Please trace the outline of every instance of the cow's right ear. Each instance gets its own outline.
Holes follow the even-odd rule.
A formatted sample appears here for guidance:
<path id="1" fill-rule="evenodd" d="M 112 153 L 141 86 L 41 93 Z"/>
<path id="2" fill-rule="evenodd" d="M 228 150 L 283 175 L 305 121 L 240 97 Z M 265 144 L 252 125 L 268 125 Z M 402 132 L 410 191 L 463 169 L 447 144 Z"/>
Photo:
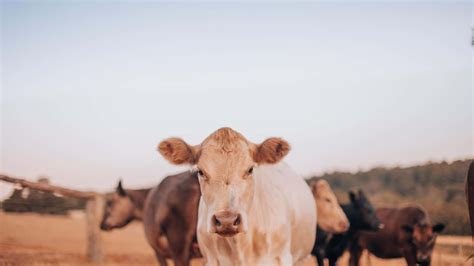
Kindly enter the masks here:
<path id="1" fill-rule="evenodd" d="M 127 194 L 126 192 L 123 188 L 122 184 L 122 180 L 119 180 L 119 182 L 117 186 L 116 191 L 120 196 L 126 196 Z"/>
<path id="2" fill-rule="evenodd" d="M 349 192 L 349 197 L 351 202 L 354 206 L 358 206 L 357 198 L 356 194 L 352 191 Z"/>
<path id="3" fill-rule="evenodd" d="M 413 227 L 411 225 L 407 225 L 406 223 L 406 225 L 402 225 L 401 227 L 405 232 L 410 234 L 413 233 Z"/>
<path id="4" fill-rule="evenodd" d="M 177 165 L 182 164 L 191 164 L 191 165 L 196 163 L 195 152 L 196 148 L 189 145 L 186 142 L 179 138 L 169 138 L 159 143 L 158 150 L 161 155 L 170 162 Z"/>

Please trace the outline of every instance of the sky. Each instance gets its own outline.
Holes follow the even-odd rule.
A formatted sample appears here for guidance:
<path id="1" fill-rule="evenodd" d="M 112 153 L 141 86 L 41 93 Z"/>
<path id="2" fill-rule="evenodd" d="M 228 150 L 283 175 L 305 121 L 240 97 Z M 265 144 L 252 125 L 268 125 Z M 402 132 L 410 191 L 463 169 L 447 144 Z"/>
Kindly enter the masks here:
<path id="1" fill-rule="evenodd" d="M 121 176 L 126 187 L 153 186 L 166 175 L 186 169 L 170 165 L 156 151 L 157 144 L 166 137 L 178 136 L 193 144 L 198 144 L 213 131 L 224 126 L 231 126 L 256 144 L 271 136 L 284 137 L 293 147 L 286 161 L 303 176 L 335 170 L 356 171 L 378 166 L 406 166 L 429 161 L 453 160 L 473 157 L 473 55 L 471 28 L 474 24 L 471 2 L 449 3 L 410 2 L 386 3 L 258 3 L 80 2 L 3 2 L 1 6 L 1 91 L 0 172 L 32 179 L 45 174 L 56 184 L 78 189 L 102 191 L 112 189 Z M 0 182 L 0 196 L 12 188 Z"/>

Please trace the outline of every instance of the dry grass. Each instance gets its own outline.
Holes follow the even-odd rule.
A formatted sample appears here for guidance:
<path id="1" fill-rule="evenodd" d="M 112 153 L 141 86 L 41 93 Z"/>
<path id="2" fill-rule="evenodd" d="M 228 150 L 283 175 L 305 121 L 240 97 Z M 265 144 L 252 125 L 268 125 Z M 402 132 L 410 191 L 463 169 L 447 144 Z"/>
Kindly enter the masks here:
<path id="1" fill-rule="evenodd" d="M 77 218 L 32 214 L 7 214 L 0 212 L 0 265 L 85 265 L 89 264 L 86 259 L 85 252 L 86 241 L 85 228 L 85 219 Z M 137 222 L 132 224 L 121 230 L 102 233 L 105 252 L 105 258 L 104 265 L 158 265 L 151 250 L 145 240 L 141 224 Z M 472 265 L 466 262 L 466 254 L 472 252 L 471 237 L 464 237 L 444 236 L 439 239 L 439 246 L 434 255 L 434 266 L 443 265 Z M 406 265 L 402 259 L 391 260 L 381 260 L 371 256 L 369 264 L 365 255 L 361 265 L 381 266 L 390 265 Z M 338 265 L 347 265 L 347 254 L 340 260 Z M 303 265 L 311 266 L 316 264 L 313 259 L 308 259 Z M 201 260 L 194 260 L 192 264 L 194 266 L 203 264 Z M 463 245 L 463 250 L 459 250 L 459 244 Z"/>

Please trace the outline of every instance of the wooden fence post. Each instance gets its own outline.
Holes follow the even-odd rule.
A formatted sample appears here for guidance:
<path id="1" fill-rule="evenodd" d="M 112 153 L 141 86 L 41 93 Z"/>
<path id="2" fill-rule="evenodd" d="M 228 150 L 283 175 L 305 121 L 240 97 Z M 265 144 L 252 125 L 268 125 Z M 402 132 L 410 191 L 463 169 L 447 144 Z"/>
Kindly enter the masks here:
<path id="1" fill-rule="evenodd" d="M 87 242 L 87 256 L 89 260 L 93 262 L 98 263 L 102 262 L 103 258 L 102 242 L 101 241 L 100 221 L 104 206 L 104 197 L 97 195 L 92 199 L 88 200 L 86 204 Z"/>

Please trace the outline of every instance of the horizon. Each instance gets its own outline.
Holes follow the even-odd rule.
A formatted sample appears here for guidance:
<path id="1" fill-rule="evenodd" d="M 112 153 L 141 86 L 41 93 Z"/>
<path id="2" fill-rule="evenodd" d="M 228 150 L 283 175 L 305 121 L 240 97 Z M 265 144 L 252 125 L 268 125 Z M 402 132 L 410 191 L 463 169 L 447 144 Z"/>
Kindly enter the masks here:
<path id="1" fill-rule="evenodd" d="M 128 188 L 159 182 L 163 176 L 186 169 L 169 164 L 155 151 L 159 140 L 173 136 L 181 137 L 191 144 L 197 144 L 218 127 L 230 126 L 255 143 L 273 136 L 285 138 L 293 147 L 286 160 L 302 176 L 339 170 L 353 172 L 383 165 L 388 167 L 418 165 L 431 161 L 448 161 L 472 159 L 474 150 L 472 42 L 473 8 L 471 3 L 300 3 L 296 4 L 204 3 L 68 3 L 2 2 L 1 65 L 2 69 L 0 150 L 0 172 L 33 180 L 42 175 L 49 176 L 53 184 L 81 190 L 103 191 L 114 187 L 120 175 Z M 0 198 L 12 187 L 0 182 Z"/>

